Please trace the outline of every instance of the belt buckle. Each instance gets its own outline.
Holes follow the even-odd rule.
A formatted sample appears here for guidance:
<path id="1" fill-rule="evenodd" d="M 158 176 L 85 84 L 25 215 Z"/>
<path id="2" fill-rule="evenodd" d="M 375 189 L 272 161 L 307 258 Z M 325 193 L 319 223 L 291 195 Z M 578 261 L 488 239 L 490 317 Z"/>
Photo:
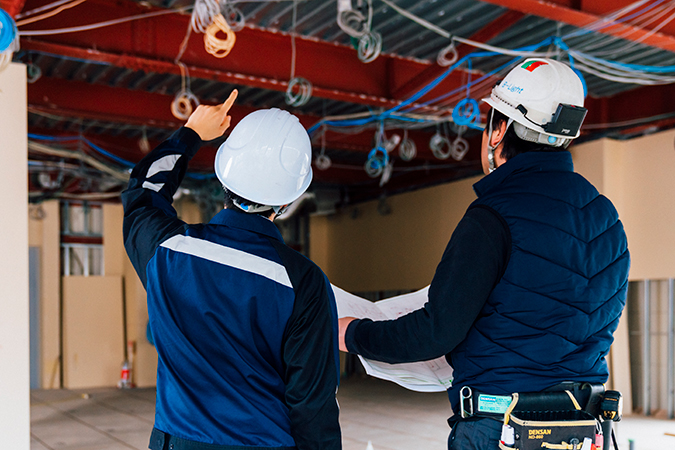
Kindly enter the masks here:
<path id="1" fill-rule="evenodd" d="M 460 390 L 460 412 L 463 419 L 473 416 L 474 412 L 473 407 L 473 394 L 472 389 L 468 386 L 463 386 Z"/>

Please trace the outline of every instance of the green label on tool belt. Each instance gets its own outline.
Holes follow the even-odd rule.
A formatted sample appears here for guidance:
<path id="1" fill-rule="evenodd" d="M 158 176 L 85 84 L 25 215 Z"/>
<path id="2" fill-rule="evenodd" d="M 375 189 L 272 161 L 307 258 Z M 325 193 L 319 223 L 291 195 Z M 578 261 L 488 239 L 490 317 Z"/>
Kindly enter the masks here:
<path id="1" fill-rule="evenodd" d="M 506 411 L 512 400 L 511 396 L 500 396 L 480 394 L 478 397 L 478 412 L 484 412 L 502 414 Z"/>

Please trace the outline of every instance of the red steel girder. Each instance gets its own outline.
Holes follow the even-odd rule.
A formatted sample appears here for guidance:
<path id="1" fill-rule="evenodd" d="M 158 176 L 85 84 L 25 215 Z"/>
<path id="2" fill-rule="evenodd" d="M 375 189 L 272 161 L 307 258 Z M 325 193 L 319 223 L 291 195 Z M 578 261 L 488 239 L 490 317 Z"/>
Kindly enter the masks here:
<path id="1" fill-rule="evenodd" d="M 494 38 L 509 28 L 519 20 L 526 15 L 523 12 L 507 10 L 498 17 L 469 37 L 471 40 L 484 43 Z M 447 68 L 432 64 L 428 68 L 411 79 L 407 83 L 396 90 L 392 95 L 396 98 L 406 98 L 441 75 Z M 475 49 L 461 44 L 458 47 L 458 59 L 462 58 Z"/>
<path id="2" fill-rule="evenodd" d="M 60 117 L 91 119 L 109 123 L 122 123 L 140 126 L 145 125 L 159 128 L 176 129 L 184 123 L 172 116 L 170 106 L 174 96 L 127 89 L 47 77 L 43 77 L 28 86 L 28 104 L 30 108 Z M 326 147 L 353 152 L 366 153 L 372 150 L 374 130 L 367 130 L 358 134 L 345 134 L 329 131 L 326 135 Z M 408 137 L 414 141 L 418 150 L 418 158 L 429 160 L 434 159 L 427 145 L 432 134 L 419 130 L 409 130 Z M 245 105 L 235 104 L 231 111 L 233 122 L 237 122 L 255 109 Z M 320 118 L 307 115 L 297 115 L 304 127 L 309 128 L 317 122 Z M 321 145 L 317 140 L 316 145 Z"/>
<path id="3" fill-rule="evenodd" d="M 23 8 L 26 0 L 0 0 L 0 7 L 7 12 L 10 16 L 15 17 Z"/>
<path id="4" fill-rule="evenodd" d="M 173 63 L 188 26 L 190 16 L 183 14 L 169 14 L 92 30 L 36 37 L 37 43 L 30 37 L 22 39 L 22 48 L 112 64 L 162 73 L 179 73 L 178 67 Z M 381 107 L 391 107 L 399 103 L 390 93 L 428 67 L 426 63 L 391 55 L 382 55 L 372 63 L 364 64 L 359 61 L 352 47 L 297 36 L 296 75 L 304 77 L 314 83 L 314 96 Z M 191 77 L 211 79 L 285 92 L 291 69 L 291 38 L 289 34 L 247 26 L 237 34 L 235 46 L 227 57 L 221 59 L 213 57 L 205 51 L 202 36 L 193 32 L 182 60 L 189 66 Z M 21 27 L 22 31 L 56 29 L 98 22 L 157 10 L 132 1 L 118 2 L 110 0 L 90 0 L 53 17 Z M 441 89 L 454 89 L 462 84 L 462 71 L 449 76 Z M 48 48 L 48 44 L 61 46 Z"/>
<path id="5" fill-rule="evenodd" d="M 579 27 L 587 26 L 601 19 L 600 14 L 605 14 L 626 5 L 608 1 L 586 2 L 581 2 L 582 9 L 573 9 L 572 6 L 577 3 L 570 0 L 480 0 L 486 3 L 490 3 L 514 10 Z M 654 31 L 647 28 L 641 28 L 625 23 L 617 23 L 598 30 L 597 32 L 633 41 L 637 41 L 647 45 L 670 51 L 675 51 L 675 36 L 659 31 Z M 591 10 L 597 11 L 595 13 L 589 12 Z M 592 4 L 594 7 L 587 6 Z"/>
<path id="6" fill-rule="evenodd" d="M 155 73 L 181 75 L 180 67 L 173 62 L 121 53 L 117 54 L 90 48 L 85 48 L 33 39 L 21 39 L 21 45 L 22 49 L 107 64 L 118 67 Z M 288 81 L 280 81 L 276 79 L 226 71 L 199 66 L 189 65 L 188 67 L 191 78 L 198 78 L 277 91 L 285 91 L 288 86 Z M 356 92 L 341 91 L 336 89 L 329 89 L 313 86 L 313 95 L 324 98 L 335 100 L 389 108 L 398 105 L 398 101 Z"/>

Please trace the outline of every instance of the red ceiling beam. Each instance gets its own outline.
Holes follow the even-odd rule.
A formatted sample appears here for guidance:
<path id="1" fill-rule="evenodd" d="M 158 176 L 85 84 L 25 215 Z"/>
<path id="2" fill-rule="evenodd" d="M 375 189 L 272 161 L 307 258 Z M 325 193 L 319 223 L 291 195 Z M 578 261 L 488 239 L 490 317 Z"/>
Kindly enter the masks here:
<path id="1" fill-rule="evenodd" d="M 139 126 L 145 125 L 159 128 L 176 129 L 184 123 L 174 117 L 169 110 L 173 97 L 169 95 L 111 87 L 106 85 L 95 85 L 80 81 L 72 81 L 54 78 L 43 77 L 28 86 L 28 104 L 30 108 L 59 117 L 98 120 L 105 123 L 121 123 Z M 326 136 L 326 144 L 328 148 L 364 153 L 369 152 L 373 146 L 374 131 L 367 131 L 357 134 L 346 134 L 329 131 Z M 417 146 L 419 158 L 427 160 L 434 159 L 427 145 L 432 133 L 411 129 L 408 134 Z M 235 123 L 255 109 L 245 105 L 235 104 L 231 110 L 231 114 Z M 315 124 L 320 118 L 306 115 L 298 115 L 302 125 L 308 128 Z M 393 131 L 387 134 L 396 132 L 402 135 L 402 131 Z"/>
<path id="2" fill-rule="evenodd" d="M 98 50 L 36 40 L 22 39 L 21 48 L 25 50 L 29 50 L 108 64 L 118 67 L 155 73 L 181 75 L 179 66 L 172 62 L 132 55 L 123 53 L 117 54 Z M 285 91 L 288 86 L 288 81 L 280 81 L 276 79 L 189 65 L 190 76 L 194 79 L 198 78 L 277 91 Z M 355 92 L 342 91 L 313 86 L 313 96 L 340 101 L 390 108 L 397 105 L 398 101 L 376 96 Z"/>
<path id="3" fill-rule="evenodd" d="M 486 3 L 490 3 L 524 13 L 541 17 L 579 27 L 585 27 L 601 19 L 599 15 L 583 10 L 572 9 L 570 0 L 549 1 L 541 0 L 480 0 Z M 675 36 L 658 31 L 655 32 L 647 28 L 641 28 L 628 24 L 621 23 L 602 28 L 597 32 L 633 41 L 637 41 L 647 45 L 670 51 L 675 51 Z M 613 2 L 594 2 L 593 5 L 603 4 L 613 11 L 620 6 Z"/>
<path id="4" fill-rule="evenodd" d="M 0 8 L 6 11 L 11 17 L 15 17 L 23 8 L 26 0 L 0 0 Z"/>
<path id="5" fill-rule="evenodd" d="M 498 17 L 469 37 L 471 40 L 484 43 L 494 38 L 512 26 L 525 15 L 523 12 L 507 10 Z M 421 87 L 426 85 L 442 74 L 447 68 L 441 67 L 434 63 L 427 68 L 398 89 L 393 94 L 393 98 L 406 98 L 418 91 Z M 458 47 L 458 59 L 462 58 L 476 49 L 475 48 L 460 44 Z"/>
<path id="6" fill-rule="evenodd" d="M 22 39 L 22 48 L 48 52 L 47 44 L 62 45 L 51 49 L 53 53 L 161 73 L 179 73 L 178 67 L 173 63 L 188 26 L 189 15 L 176 13 L 148 18 L 93 30 Z M 306 38 L 297 37 L 296 75 L 309 79 L 314 84 L 314 96 L 381 107 L 390 107 L 399 103 L 391 97 L 390 92 L 428 67 L 426 63 L 391 55 L 383 55 L 368 65 L 360 62 L 353 47 Z M 230 54 L 221 60 L 205 52 L 202 36 L 193 32 L 182 59 L 191 69 L 191 76 L 282 91 L 286 90 L 291 68 L 291 39 L 289 34 L 248 26 L 236 34 L 236 43 Z M 137 2 L 105 0 L 89 0 L 84 3 L 50 18 L 21 27 L 21 31 L 56 29 L 94 23 L 158 10 Z M 461 85 L 462 76 L 460 72 L 450 76 L 445 82 L 446 90 Z M 38 0 L 28 0 L 36 5 Z M 397 75 L 391 78 L 392 71 Z M 40 41 L 33 44 L 32 39 Z"/>

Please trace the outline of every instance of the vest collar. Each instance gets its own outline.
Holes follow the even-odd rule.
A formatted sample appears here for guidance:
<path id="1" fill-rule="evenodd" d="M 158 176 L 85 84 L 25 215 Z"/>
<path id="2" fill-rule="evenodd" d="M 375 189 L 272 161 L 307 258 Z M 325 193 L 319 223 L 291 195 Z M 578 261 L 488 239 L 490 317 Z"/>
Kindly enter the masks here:
<path id="1" fill-rule="evenodd" d="M 268 219 L 255 214 L 249 214 L 239 211 L 231 209 L 224 209 L 211 219 L 210 224 L 222 225 L 254 232 L 260 234 L 273 238 L 279 241 L 284 242 L 280 232 L 273 222 Z"/>
<path id="2" fill-rule="evenodd" d="M 477 182 L 473 186 L 474 191 L 479 198 L 501 184 L 511 175 L 521 172 L 573 172 L 574 170 L 571 153 L 568 151 L 558 151 L 556 152 L 529 152 L 520 154 L 509 160 L 500 166 L 494 171 Z"/>

